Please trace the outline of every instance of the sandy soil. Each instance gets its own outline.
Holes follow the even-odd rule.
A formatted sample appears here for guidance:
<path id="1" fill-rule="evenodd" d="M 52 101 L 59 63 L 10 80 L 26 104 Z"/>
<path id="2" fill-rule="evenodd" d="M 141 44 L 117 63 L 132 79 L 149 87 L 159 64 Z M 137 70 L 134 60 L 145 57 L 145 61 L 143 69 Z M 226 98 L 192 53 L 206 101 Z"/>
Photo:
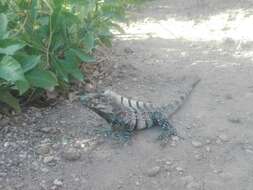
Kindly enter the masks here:
<path id="1" fill-rule="evenodd" d="M 56 107 L 43 109 L 31 107 L 23 114 L 12 119 L 2 118 L 0 125 L 0 190 L 51 190 L 55 189 L 64 190 L 109 190 L 113 189 L 132 190 L 149 190 L 153 189 L 162 190 L 172 189 L 181 190 L 225 190 L 229 189 L 244 190 L 253 190 L 253 109 L 253 87 L 252 40 L 251 33 L 253 2 L 244 0 L 190 0 L 186 1 L 180 0 L 159 0 L 148 2 L 142 7 L 131 12 L 131 23 L 126 29 L 126 34 L 118 35 L 108 55 L 113 66 L 113 72 L 100 86 L 110 88 L 124 95 L 155 102 L 165 104 L 173 99 L 181 89 L 190 84 L 192 76 L 199 76 L 201 81 L 183 107 L 171 120 L 183 139 L 175 137 L 164 148 L 156 139 L 159 133 L 159 129 L 150 129 L 136 133 L 129 144 L 120 145 L 112 140 L 102 138 L 94 133 L 94 129 L 109 128 L 106 122 L 76 101 L 72 102 L 66 100 Z"/>

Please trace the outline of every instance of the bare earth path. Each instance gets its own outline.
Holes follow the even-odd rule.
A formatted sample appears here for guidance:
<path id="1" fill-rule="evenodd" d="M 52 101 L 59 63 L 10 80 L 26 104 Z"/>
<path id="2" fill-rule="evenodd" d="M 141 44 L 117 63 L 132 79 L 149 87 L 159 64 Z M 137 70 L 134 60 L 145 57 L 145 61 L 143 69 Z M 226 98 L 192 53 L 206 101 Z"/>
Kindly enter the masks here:
<path id="1" fill-rule="evenodd" d="M 61 190 L 113 190 L 117 189 L 128 190 L 167 190 L 171 189 L 180 190 L 188 189 L 193 190 L 225 190 L 229 189 L 244 190 L 253 190 L 253 184 L 253 52 L 253 18 L 252 14 L 253 5 L 250 1 L 216 0 L 191 0 L 187 1 L 179 0 L 158 0 L 149 3 L 132 14 L 132 22 L 126 29 L 126 34 L 118 35 L 111 52 L 111 60 L 114 65 L 114 71 L 108 79 L 113 84 L 109 87 L 122 94 L 163 104 L 170 101 L 180 88 L 190 82 L 191 76 L 198 75 L 202 80 L 184 106 L 172 119 L 174 125 L 183 139 L 173 138 L 167 146 L 163 147 L 155 140 L 159 133 L 157 129 L 145 130 L 134 135 L 131 143 L 121 146 L 115 145 L 111 140 L 102 140 L 94 136 L 93 129 L 109 127 L 103 120 L 77 102 L 72 103 L 65 101 L 59 106 L 42 110 L 32 108 L 14 121 L 2 120 L 0 124 L 0 190 L 12 190 L 16 189 L 29 190 L 57 189 Z"/>

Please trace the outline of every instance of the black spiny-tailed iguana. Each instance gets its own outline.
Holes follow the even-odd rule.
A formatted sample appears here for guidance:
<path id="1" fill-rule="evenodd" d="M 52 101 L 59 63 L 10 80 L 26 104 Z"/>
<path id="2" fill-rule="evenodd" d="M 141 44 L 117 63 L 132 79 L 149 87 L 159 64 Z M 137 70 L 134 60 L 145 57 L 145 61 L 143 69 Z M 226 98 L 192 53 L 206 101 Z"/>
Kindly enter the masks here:
<path id="1" fill-rule="evenodd" d="M 190 89 L 184 91 L 181 96 L 179 96 L 177 100 L 175 100 L 171 103 L 164 106 L 160 106 L 150 103 L 146 103 L 142 101 L 139 101 L 124 97 L 110 90 L 107 90 L 101 93 L 95 93 L 86 95 L 82 100 L 85 105 L 89 108 L 107 121 L 111 125 L 113 130 L 122 130 L 131 131 L 154 127 L 160 127 L 163 131 L 159 138 L 163 139 L 172 135 L 177 135 L 176 130 L 170 123 L 169 118 L 178 110 L 179 110 L 191 92 L 200 80 L 201 79 L 196 79 L 192 84 Z"/>

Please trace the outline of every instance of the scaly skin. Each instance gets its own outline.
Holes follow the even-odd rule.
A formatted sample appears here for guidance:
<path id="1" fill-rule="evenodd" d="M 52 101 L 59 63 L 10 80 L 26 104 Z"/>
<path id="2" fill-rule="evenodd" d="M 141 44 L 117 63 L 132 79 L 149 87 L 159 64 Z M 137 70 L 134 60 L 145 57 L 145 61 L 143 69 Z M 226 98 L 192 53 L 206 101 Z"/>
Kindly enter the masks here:
<path id="1" fill-rule="evenodd" d="M 160 127 L 162 130 L 162 134 L 158 137 L 161 139 L 177 134 L 176 129 L 171 125 L 169 121 L 169 117 L 179 110 L 193 89 L 200 80 L 196 80 L 193 84 L 191 89 L 185 92 L 176 100 L 166 106 L 160 107 L 156 105 L 151 103 L 147 103 L 140 101 L 133 100 L 122 96 L 110 90 L 100 93 L 91 94 L 84 97 L 84 104 L 111 124 L 114 131 L 123 130 L 129 131 L 140 130 L 147 128 L 156 127 Z"/>

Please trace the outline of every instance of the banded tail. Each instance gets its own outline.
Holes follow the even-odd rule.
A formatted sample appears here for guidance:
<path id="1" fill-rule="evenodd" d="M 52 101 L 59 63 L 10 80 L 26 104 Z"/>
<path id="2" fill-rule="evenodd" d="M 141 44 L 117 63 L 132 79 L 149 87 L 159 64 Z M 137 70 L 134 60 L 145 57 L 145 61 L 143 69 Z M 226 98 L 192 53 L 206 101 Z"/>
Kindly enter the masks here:
<path id="1" fill-rule="evenodd" d="M 170 103 L 164 106 L 160 106 L 152 103 L 146 103 L 142 101 L 136 100 L 122 96 L 113 91 L 109 90 L 104 91 L 104 95 L 110 97 L 114 103 L 138 112 L 140 111 L 142 112 L 144 111 L 149 112 L 156 111 L 160 111 L 167 115 L 168 116 L 170 116 L 177 112 L 183 105 L 185 101 L 197 84 L 199 83 L 200 79 L 198 79 L 200 78 L 196 79 L 190 87 L 182 92 L 182 95 L 181 95 L 172 101 L 172 103 Z"/>

